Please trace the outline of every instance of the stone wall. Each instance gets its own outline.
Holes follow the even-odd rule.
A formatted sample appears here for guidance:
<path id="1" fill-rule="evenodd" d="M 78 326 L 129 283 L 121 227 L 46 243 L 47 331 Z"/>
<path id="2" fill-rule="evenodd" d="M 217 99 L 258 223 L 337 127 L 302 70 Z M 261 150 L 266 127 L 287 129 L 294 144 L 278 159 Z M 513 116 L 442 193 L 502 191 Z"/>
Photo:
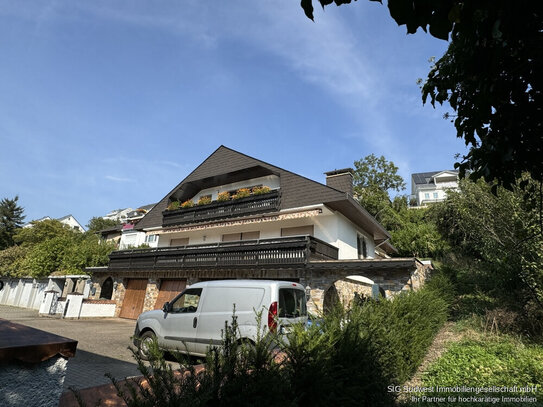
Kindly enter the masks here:
<path id="1" fill-rule="evenodd" d="M 96 273 L 93 278 L 96 291 L 93 297 L 98 299 L 100 294 L 100 285 L 108 277 L 112 277 L 115 286 L 112 299 L 117 302 L 115 316 L 120 314 L 126 290 L 126 281 L 130 278 L 147 278 L 148 282 L 146 290 L 143 311 L 154 309 L 159 292 L 161 280 L 166 278 L 170 279 L 174 278 L 187 279 L 187 286 L 203 280 L 236 278 L 241 279 L 286 279 L 299 282 L 306 287 L 311 297 L 308 302 L 308 309 L 312 312 L 317 312 L 323 310 L 326 294 L 332 286 L 340 298 L 347 304 L 354 298 L 354 293 L 361 295 L 371 296 L 372 285 L 377 284 L 386 298 L 393 296 L 402 291 L 418 289 L 422 286 L 431 268 L 414 259 L 383 259 L 373 260 L 322 262 L 315 268 L 310 268 L 311 264 L 307 268 L 263 269 L 212 269 L 153 271 L 127 271 L 100 273 Z M 346 278 L 353 275 L 365 277 L 372 281 L 368 283 L 357 282 Z"/>

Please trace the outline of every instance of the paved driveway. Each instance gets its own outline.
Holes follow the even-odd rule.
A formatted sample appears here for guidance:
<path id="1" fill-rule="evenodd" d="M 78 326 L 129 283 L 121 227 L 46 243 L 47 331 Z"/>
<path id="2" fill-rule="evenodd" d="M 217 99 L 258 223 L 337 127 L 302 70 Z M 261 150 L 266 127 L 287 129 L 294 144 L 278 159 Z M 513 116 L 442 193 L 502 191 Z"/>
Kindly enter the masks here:
<path id="1" fill-rule="evenodd" d="M 140 375 L 131 353 L 127 348 L 131 345 L 130 337 L 134 334 L 135 321 L 116 318 L 69 320 L 45 317 L 39 317 L 37 311 L 22 308 L 0 305 L 0 318 L 8 320 L 56 334 L 73 339 L 78 341 L 76 356 L 70 359 L 64 384 L 65 389 L 72 387 L 78 389 L 110 383 L 110 380 L 103 375 L 108 372 L 116 378 L 122 378 Z"/>

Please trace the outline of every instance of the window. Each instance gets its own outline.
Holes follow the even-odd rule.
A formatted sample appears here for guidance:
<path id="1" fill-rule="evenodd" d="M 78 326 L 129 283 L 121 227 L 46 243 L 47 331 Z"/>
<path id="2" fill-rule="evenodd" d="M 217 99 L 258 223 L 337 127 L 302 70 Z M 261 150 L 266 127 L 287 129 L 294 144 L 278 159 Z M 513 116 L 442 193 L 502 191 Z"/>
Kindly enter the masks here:
<path id="1" fill-rule="evenodd" d="M 201 288 L 195 288 L 191 289 L 188 289 L 170 305 L 170 312 L 175 313 L 191 313 L 196 312 L 199 302 L 202 290 Z"/>
<path id="2" fill-rule="evenodd" d="M 153 243 L 157 241 L 158 239 L 158 235 L 156 234 L 154 235 L 146 235 L 145 240 L 146 243 Z"/>
<path id="3" fill-rule="evenodd" d="M 433 193 L 433 198 L 436 199 L 438 198 L 438 193 L 436 192 Z"/>
<path id="4" fill-rule="evenodd" d="M 183 238 L 170 239 L 170 246 L 184 246 L 189 244 L 189 238 L 187 237 Z"/>
<path id="5" fill-rule="evenodd" d="M 429 193 L 425 193 L 424 196 L 425 199 L 429 199 L 430 197 Z"/>
<path id="6" fill-rule="evenodd" d="M 279 317 L 294 318 L 307 315 L 305 292 L 300 290 L 287 288 L 281 288 L 279 291 Z"/>
<path id="7" fill-rule="evenodd" d="M 251 231 L 249 232 L 235 233 L 227 234 L 223 234 L 222 237 L 222 241 L 225 242 L 233 241 L 248 240 L 252 240 L 259 239 L 260 235 L 260 231 Z"/>
<path id="8" fill-rule="evenodd" d="M 357 238 L 357 249 L 358 257 L 361 258 L 366 258 L 367 256 L 367 246 L 365 240 L 363 236 L 358 235 Z"/>

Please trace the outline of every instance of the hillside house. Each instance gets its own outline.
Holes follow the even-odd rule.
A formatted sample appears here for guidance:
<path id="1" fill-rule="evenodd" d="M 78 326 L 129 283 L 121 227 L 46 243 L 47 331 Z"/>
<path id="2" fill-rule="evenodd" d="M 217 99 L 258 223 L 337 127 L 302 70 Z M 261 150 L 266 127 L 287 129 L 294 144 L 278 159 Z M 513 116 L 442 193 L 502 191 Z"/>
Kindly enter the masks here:
<path id="1" fill-rule="evenodd" d="M 416 202 L 416 206 L 425 206 L 430 203 L 440 202 L 446 199 L 448 189 L 449 190 L 458 190 L 458 171 L 454 170 L 446 170 L 444 171 L 439 171 L 419 173 L 412 174 L 411 179 L 412 190 L 411 193 L 412 200 Z"/>
<path id="2" fill-rule="evenodd" d="M 370 295 L 372 291 L 388 296 L 405 289 L 415 288 L 419 284 L 421 265 L 413 258 L 389 258 L 395 251 L 387 231 L 352 197 L 352 169 L 327 172 L 325 185 L 228 148 L 221 146 L 167 194 L 127 233 L 122 233 L 120 246 L 146 244 L 151 248 L 122 250 L 111 253 L 109 267 L 92 269 L 96 298 L 101 298 L 102 287 L 107 286 L 111 297 L 117 301 L 116 315 L 135 319 L 142 311 L 159 308 L 185 287 L 196 282 L 213 279 L 250 278 L 280 279 L 302 282 L 311 295 L 310 308 L 325 308 L 344 293 Z"/>

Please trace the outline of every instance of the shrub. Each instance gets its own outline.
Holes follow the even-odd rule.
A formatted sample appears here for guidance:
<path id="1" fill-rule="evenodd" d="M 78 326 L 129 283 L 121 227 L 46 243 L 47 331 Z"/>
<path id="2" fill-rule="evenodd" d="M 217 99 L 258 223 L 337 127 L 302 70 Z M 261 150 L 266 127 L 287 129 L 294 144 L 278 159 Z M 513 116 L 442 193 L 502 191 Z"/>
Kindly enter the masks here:
<path id="1" fill-rule="evenodd" d="M 241 188 L 236 191 L 236 192 L 237 193 L 232 196 L 232 199 L 238 199 L 250 196 L 251 194 L 251 190 L 247 188 Z"/>
<path id="2" fill-rule="evenodd" d="M 178 201 L 173 201 L 168 205 L 167 210 L 175 210 L 179 208 L 180 206 L 180 202 Z"/>
<path id="3" fill-rule="evenodd" d="M 258 187 L 253 187 L 252 190 L 252 194 L 257 195 L 269 193 L 272 190 L 267 186 L 262 186 Z"/>
<path id="4" fill-rule="evenodd" d="M 224 192 L 220 192 L 217 197 L 217 201 L 221 202 L 230 200 L 231 199 L 230 194 L 229 192 L 225 191 Z"/>
<path id="5" fill-rule="evenodd" d="M 194 206 L 194 202 L 192 200 L 188 200 L 184 202 L 181 205 L 180 204 L 181 208 L 190 208 Z"/>
<path id="6" fill-rule="evenodd" d="M 209 196 L 203 196 L 201 197 L 200 197 L 197 203 L 197 205 L 206 205 L 211 203 L 212 201 L 211 197 Z"/>

